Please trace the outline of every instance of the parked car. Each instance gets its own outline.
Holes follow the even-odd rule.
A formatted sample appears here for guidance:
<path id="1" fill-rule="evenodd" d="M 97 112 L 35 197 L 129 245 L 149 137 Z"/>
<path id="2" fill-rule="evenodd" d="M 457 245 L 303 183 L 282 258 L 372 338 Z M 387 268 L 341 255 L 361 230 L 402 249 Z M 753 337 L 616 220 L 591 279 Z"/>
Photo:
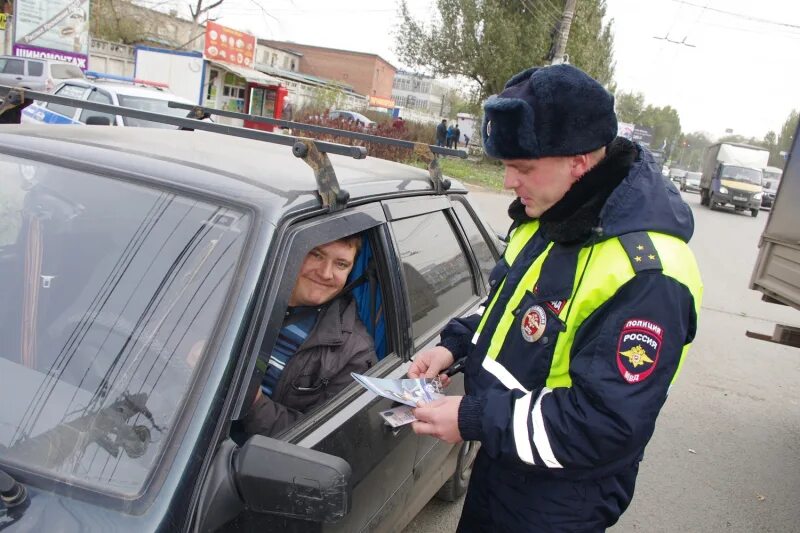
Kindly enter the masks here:
<path id="1" fill-rule="evenodd" d="M 669 177 L 672 181 L 676 182 L 680 182 L 681 178 L 686 175 L 687 171 L 683 169 L 675 168 L 674 167 L 669 169 Z"/>
<path id="2" fill-rule="evenodd" d="M 684 176 L 680 178 L 680 190 L 685 191 L 700 192 L 700 181 L 702 174 L 701 172 L 687 172 Z"/>
<path id="3" fill-rule="evenodd" d="M 189 100 L 175 95 L 165 88 L 132 81 L 127 82 L 97 79 L 70 80 L 63 83 L 55 89 L 54 94 L 103 104 L 115 105 L 179 117 L 187 116 L 187 110 L 167 107 L 169 101 L 193 104 Z M 35 102 L 23 111 L 23 123 L 70 124 L 85 124 L 89 121 L 106 121 L 112 125 L 172 129 L 174 126 L 136 118 L 110 114 L 62 104 Z"/>
<path id="4" fill-rule="evenodd" d="M 74 64 L 46 59 L 26 58 L 4 55 L 0 57 L 0 85 L 21 87 L 36 91 L 51 92 L 62 81 L 66 79 L 83 79 L 84 75 L 82 70 Z"/>
<path id="5" fill-rule="evenodd" d="M 312 167 L 293 156 L 292 147 L 210 132 L 108 127 L 65 128 L 25 124 L 0 126 L 0 335 L 0 469 L 27 489 L 27 505 L 1 512 L 3 532 L 65 530 L 86 532 L 201 531 L 400 531 L 435 494 L 452 501 L 464 493 L 476 447 L 471 442 L 454 446 L 384 422 L 379 413 L 394 406 L 354 383 L 274 438 L 243 434 L 239 422 L 251 404 L 261 379 L 256 360 L 274 344 L 299 267 L 308 251 L 320 244 L 358 232 L 369 246 L 373 265 L 367 295 L 379 294 L 386 306 L 367 299 L 365 324 L 382 317 L 385 333 L 374 333 L 380 359 L 367 375 L 402 379 L 416 353 L 435 344 L 449 317 L 471 315 L 486 296 L 488 275 L 499 256 L 500 244 L 478 214 L 462 184 L 434 187 L 427 171 L 383 160 L 330 156 L 338 182 L 350 195 L 339 195 L 335 207 L 323 206 Z M 463 376 L 458 373 L 446 392 L 463 395 Z"/>
<path id="6" fill-rule="evenodd" d="M 376 123 L 364 115 L 355 111 L 333 110 L 328 113 L 329 118 L 334 120 L 339 119 L 360 124 L 365 128 L 372 128 L 376 126 Z"/>

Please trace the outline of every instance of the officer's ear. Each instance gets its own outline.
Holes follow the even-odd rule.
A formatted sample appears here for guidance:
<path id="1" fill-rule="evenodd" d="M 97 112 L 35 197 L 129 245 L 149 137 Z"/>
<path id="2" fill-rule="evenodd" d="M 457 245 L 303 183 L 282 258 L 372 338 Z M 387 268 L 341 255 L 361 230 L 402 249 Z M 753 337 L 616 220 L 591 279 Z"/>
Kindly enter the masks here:
<path id="1" fill-rule="evenodd" d="M 576 179 L 579 179 L 595 166 L 605 155 L 605 147 L 586 154 L 581 154 L 573 156 L 570 156 L 570 168 L 572 176 Z"/>

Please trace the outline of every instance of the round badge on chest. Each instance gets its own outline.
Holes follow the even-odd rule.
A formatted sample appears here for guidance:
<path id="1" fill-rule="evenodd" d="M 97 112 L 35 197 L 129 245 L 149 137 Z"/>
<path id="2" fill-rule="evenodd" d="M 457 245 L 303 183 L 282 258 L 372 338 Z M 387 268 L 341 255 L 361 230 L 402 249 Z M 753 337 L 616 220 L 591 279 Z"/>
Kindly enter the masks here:
<path id="1" fill-rule="evenodd" d="M 541 338 L 545 330 L 547 319 L 544 309 L 538 305 L 534 305 L 527 310 L 523 316 L 521 323 L 521 333 L 524 339 L 529 342 L 536 342 Z"/>

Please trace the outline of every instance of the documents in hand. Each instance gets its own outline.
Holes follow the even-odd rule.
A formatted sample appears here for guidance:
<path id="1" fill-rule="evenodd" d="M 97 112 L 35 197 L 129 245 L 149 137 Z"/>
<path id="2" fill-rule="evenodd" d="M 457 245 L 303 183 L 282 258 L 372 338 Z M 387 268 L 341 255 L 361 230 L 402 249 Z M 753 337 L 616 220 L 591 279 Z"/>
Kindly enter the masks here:
<path id="1" fill-rule="evenodd" d="M 352 377 L 360 384 L 368 390 L 378 395 L 403 404 L 405 406 L 399 406 L 380 413 L 390 426 L 396 427 L 410 423 L 416 420 L 412 413 L 412 408 L 417 406 L 421 403 L 427 403 L 443 397 L 441 383 L 438 378 L 434 379 L 396 379 L 374 378 L 352 373 Z"/>

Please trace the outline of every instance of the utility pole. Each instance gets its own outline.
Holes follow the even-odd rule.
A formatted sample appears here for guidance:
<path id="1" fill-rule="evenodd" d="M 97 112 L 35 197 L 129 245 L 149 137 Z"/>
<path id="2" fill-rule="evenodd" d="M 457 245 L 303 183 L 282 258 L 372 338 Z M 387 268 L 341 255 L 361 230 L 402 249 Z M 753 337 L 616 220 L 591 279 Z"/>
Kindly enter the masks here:
<path id="1" fill-rule="evenodd" d="M 551 59 L 551 65 L 569 62 L 565 52 L 572 21 L 575 13 L 577 0 L 566 0 L 562 17 L 555 40 L 555 47 Z"/>

